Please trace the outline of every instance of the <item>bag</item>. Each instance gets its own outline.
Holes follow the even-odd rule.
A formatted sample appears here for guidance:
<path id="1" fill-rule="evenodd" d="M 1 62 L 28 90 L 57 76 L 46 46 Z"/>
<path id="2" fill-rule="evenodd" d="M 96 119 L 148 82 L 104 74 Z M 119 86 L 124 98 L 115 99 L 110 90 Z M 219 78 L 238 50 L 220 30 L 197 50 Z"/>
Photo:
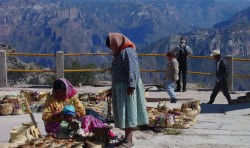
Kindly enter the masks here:
<path id="1" fill-rule="evenodd" d="M 101 128 L 94 128 L 93 131 L 94 134 L 93 139 L 95 141 L 102 142 L 106 144 L 104 145 L 108 145 L 110 141 L 110 137 L 109 135 L 110 129 L 105 127 Z"/>

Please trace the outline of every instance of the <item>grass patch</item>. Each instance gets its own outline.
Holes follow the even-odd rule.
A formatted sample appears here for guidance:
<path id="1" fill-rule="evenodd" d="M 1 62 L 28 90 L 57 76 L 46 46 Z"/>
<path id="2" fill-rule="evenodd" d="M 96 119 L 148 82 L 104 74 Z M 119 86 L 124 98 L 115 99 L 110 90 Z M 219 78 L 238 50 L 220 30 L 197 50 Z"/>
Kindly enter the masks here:
<path id="1" fill-rule="evenodd" d="M 164 131 L 164 135 L 181 135 L 182 133 L 182 131 L 177 129 L 172 128 L 168 128 Z"/>

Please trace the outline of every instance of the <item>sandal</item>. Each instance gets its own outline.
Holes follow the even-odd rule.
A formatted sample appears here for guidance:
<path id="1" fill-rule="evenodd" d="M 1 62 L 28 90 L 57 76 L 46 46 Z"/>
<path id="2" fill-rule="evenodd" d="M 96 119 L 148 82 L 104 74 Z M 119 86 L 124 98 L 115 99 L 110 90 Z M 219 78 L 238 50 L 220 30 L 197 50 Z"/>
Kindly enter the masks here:
<path id="1" fill-rule="evenodd" d="M 120 141 L 117 146 L 114 147 L 117 148 L 131 148 L 133 145 L 134 147 L 134 145 L 133 141 L 128 139 L 123 139 L 125 140 Z"/>

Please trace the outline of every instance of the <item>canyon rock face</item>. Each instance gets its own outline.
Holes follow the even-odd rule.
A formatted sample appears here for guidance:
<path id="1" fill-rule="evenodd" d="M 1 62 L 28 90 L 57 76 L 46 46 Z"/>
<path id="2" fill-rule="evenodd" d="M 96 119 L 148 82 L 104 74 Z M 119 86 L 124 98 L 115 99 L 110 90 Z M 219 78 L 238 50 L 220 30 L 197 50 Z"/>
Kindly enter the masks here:
<path id="1" fill-rule="evenodd" d="M 232 55 L 235 57 L 249 58 L 249 49 L 250 43 L 249 33 L 250 29 L 249 20 L 249 8 L 246 8 L 250 3 L 249 1 L 236 1 L 236 3 L 229 1 L 203 0 L 159 0 L 155 1 L 129 0 L 118 2 L 111 0 L 74 0 L 70 1 L 64 0 L 44 0 L 40 1 L 30 0 L 0 0 L 0 41 L 12 46 L 17 52 L 34 53 L 50 53 L 54 54 L 58 51 L 64 51 L 65 53 L 100 52 L 111 52 L 105 46 L 105 42 L 108 32 L 122 32 L 132 40 L 136 44 L 138 53 L 165 53 L 177 45 L 181 34 L 188 38 L 188 44 L 192 47 L 194 54 L 204 56 L 209 55 L 213 49 L 220 48 L 223 55 Z M 141 57 L 140 60 L 141 67 L 145 69 L 165 69 L 166 62 L 166 58 Z M 190 58 L 189 71 L 196 71 L 213 72 L 214 63 L 209 60 L 194 59 Z M 106 65 L 111 63 L 111 56 L 97 56 L 91 57 L 87 56 L 85 57 L 73 57 L 83 63 L 93 63 L 97 65 Z M 21 61 L 26 63 L 33 62 L 49 68 L 54 69 L 54 59 L 41 57 L 31 58 L 20 57 Z M 246 62 L 235 62 L 235 74 L 249 75 L 245 69 L 249 69 Z M 160 74 L 143 74 L 145 82 L 153 82 Z M 208 78 L 194 76 L 190 75 L 190 80 L 195 82 L 202 81 L 210 86 Z M 237 85 L 237 89 L 242 88 L 250 87 Z M 236 80 L 246 82 L 241 79 L 236 78 Z M 240 68 L 244 67 L 244 71 Z M 249 81 L 247 80 L 249 86 Z"/>

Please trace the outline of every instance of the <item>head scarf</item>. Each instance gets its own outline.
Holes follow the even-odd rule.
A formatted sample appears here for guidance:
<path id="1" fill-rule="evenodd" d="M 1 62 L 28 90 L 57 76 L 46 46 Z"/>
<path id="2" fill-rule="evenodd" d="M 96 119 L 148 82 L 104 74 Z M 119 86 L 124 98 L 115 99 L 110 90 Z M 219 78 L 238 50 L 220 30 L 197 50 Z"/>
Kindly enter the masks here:
<path id="1" fill-rule="evenodd" d="M 66 93 L 65 98 L 62 99 L 65 100 L 68 98 L 70 98 L 74 96 L 77 92 L 77 91 L 73 86 L 67 79 L 63 78 L 62 78 L 57 79 L 61 81 L 65 84 L 66 88 Z M 55 92 L 55 90 L 52 91 Z"/>
<path id="2" fill-rule="evenodd" d="M 136 48 L 133 42 L 130 41 L 127 37 L 122 34 L 118 33 L 109 33 L 110 47 L 111 51 L 112 49 L 113 54 L 118 54 L 123 50 L 128 47 L 131 47 L 135 49 Z"/>
<path id="3" fill-rule="evenodd" d="M 63 112 L 63 116 L 67 115 L 71 115 L 75 117 L 76 115 L 75 107 L 71 105 L 66 105 L 65 107 L 64 105 Z"/>

